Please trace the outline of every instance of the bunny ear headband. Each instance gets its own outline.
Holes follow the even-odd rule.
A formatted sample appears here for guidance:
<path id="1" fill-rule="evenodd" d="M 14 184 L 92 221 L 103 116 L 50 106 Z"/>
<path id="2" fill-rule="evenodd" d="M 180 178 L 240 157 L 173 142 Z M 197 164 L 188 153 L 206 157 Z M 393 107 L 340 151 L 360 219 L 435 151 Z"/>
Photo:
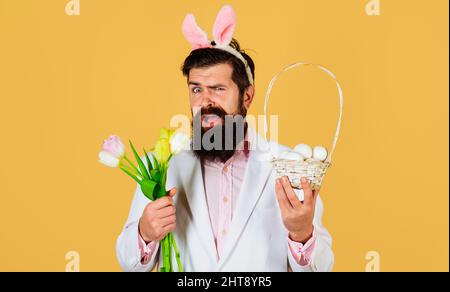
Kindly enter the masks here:
<path id="1" fill-rule="evenodd" d="M 230 5 L 226 5 L 218 13 L 213 29 L 213 35 L 214 41 L 209 41 L 208 38 L 207 33 L 202 30 L 197 24 L 193 14 L 188 14 L 185 18 L 182 26 L 182 30 L 185 37 L 192 46 L 192 50 L 204 48 L 215 48 L 227 51 L 239 59 L 244 63 L 250 84 L 253 85 L 253 76 L 246 60 L 241 53 L 229 45 L 231 42 L 236 23 L 236 14 Z"/>

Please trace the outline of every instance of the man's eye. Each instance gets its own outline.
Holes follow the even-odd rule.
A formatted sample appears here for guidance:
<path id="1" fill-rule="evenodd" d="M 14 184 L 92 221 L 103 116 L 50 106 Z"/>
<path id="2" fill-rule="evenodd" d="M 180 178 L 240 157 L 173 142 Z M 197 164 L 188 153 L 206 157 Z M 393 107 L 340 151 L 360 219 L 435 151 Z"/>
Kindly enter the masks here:
<path id="1" fill-rule="evenodd" d="M 192 89 L 192 92 L 194 93 L 198 93 L 202 90 L 200 89 L 202 88 L 196 87 Z"/>
<path id="2" fill-rule="evenodd" d="M 224 91 L 225 89 L 226 88 L 218 87 L 215 89 L 218 91 Z"/>

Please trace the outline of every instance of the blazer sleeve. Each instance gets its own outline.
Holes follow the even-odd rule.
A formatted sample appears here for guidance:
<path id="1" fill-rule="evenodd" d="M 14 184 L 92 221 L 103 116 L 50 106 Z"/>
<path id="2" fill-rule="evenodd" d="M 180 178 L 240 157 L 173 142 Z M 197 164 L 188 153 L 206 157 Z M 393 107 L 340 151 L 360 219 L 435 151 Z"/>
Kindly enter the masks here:
<path id="1" fill-rule="evenodd" d="M 295 272 L 331 272 L 333 267 L 334 261 L 334 254 L 332 250 L 332 239 L 329 233 L 322 224 L 323 203 L 319 195 L 316 203 L 315 216 L 313 222 L 314 227 L 316 234 L 316 240 L 314 249 L 312 253 L 311 258 L 309 265 L 302 266 L 296 262 L 292 254 L 293 253 L 288 252 L 288 261 L 292 271 Z"/>
<path id="2" fill-rule="evenodd" d="M 154 251 L 149 260 L 144 266 L 141 261 L 142 256 L 138 238 L 139 233 L 138 229 L 139 221 L 145 207 L 150 201 L 142 192 L 139 185 L 137 185 L 128 218 L 124 227 L 116 242 L 116 252 L 119 263 L 123 270 L 127 272 L 144 272 L 151 271 L 154 267 L 159 254 L 158 249 Z"/>

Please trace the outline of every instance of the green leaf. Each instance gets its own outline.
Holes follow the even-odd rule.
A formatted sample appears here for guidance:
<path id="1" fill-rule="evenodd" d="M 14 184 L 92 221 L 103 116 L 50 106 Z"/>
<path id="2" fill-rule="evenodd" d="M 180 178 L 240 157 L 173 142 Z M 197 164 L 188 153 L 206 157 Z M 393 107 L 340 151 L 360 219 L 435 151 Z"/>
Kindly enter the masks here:
<path id="1" fill-rule="evenodd" d="M 140 184 L 141 182 L 137 177 L 127 170 L 125 168 L 121 167 L 120 169 L 130 176 L 132 178 L 138 183 Z"/>
<path id="2" fill-rule="evenodd" d="M 158 183 L 154 190 L 155 198 L 158 199 L 165 196 L 166 194 L 166 192 L 164 188 L 162 188 L 161 184 Z"/>
<path id="3" fill-rule="evenodd" d="M 153 167 L 157 170 L 161 169 L 160 168 L 160 166 L 157 159 L 156 158 L 154 154 L 151 156 L 153 156 L 153 160 L 155 164 L 155 167 Z"/>
<path id="4" fill-rule="evenodd" d="M 144 164 L 137 153 L 131 141 L 129 141 L 136 160 L 138 164 L 140 170 L 143 176 L 143 178 L 149 179 L 150 181 L 150 176 Z"/>
<path id="5" fill-rule="evenodd" d="M 154 192 L 156 200 L 157 199 L 161 198 L 160 197 L 159 194 L 160 186 L 158 183 L 155 187 Z"/>
<path id="6" fill-rule="evenodd" d="M 140 169 L 137 169 L 135 165 L 130 161 L 126 155 L 125 154 L 124 158 L 126 162 L 128 162 L 130 167 L 133 168 L 134 171 L 142 176 L 142 175 L 139 170 Z"/>
<path id="7" fill-rule="evenodd" d="M 153 169 L 150 172 L 151 176 L 155 182 L 160 182 L 161 178 L 161 176 L 159 170 Z"/>
<path id="8" fill-rule="evenodd" d="M 153 194 L 157 183 L 151 180 L 144 179 L 141 183 L 141 189 L 143 193 L 146 197 L 152 201 L 154 201 L 154 196 Z"/>
<path id="9" fill-rule="evenodd" d="M 144 151 L 147 163 L 148 174 L 149 173 L 151 176 L 151 172 L 153 169 L 153 167 L 148 155 L 145 149 L 142 150 Z"/>

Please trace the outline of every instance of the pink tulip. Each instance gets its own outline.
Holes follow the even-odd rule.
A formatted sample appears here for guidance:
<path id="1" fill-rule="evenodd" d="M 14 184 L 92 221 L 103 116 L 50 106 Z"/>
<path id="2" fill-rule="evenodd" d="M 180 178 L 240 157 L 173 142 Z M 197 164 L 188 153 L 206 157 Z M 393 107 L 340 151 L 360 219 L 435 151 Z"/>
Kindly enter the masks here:
<path id="1" fill-rule="evenodd" d="M 102 145 L 102 150 L 99 154 L 99 161 L 103 164 L 110 167 L 118 167 L 121 159 L 125 156 L 125 147 L 119 136 L 113 135 L 108 138 L 109 139 L 104 140 L 103 147 Z"/>
<path id="2" fill-rule="evenodd" d="M 102 150 L 109 153 L 113 156 L 120 159 L 124 156 L 125 152 L 125 147 L 120 138 L 116 135 L 111 135 L 109 138 L 104 141 L 102 148 Z"/>

